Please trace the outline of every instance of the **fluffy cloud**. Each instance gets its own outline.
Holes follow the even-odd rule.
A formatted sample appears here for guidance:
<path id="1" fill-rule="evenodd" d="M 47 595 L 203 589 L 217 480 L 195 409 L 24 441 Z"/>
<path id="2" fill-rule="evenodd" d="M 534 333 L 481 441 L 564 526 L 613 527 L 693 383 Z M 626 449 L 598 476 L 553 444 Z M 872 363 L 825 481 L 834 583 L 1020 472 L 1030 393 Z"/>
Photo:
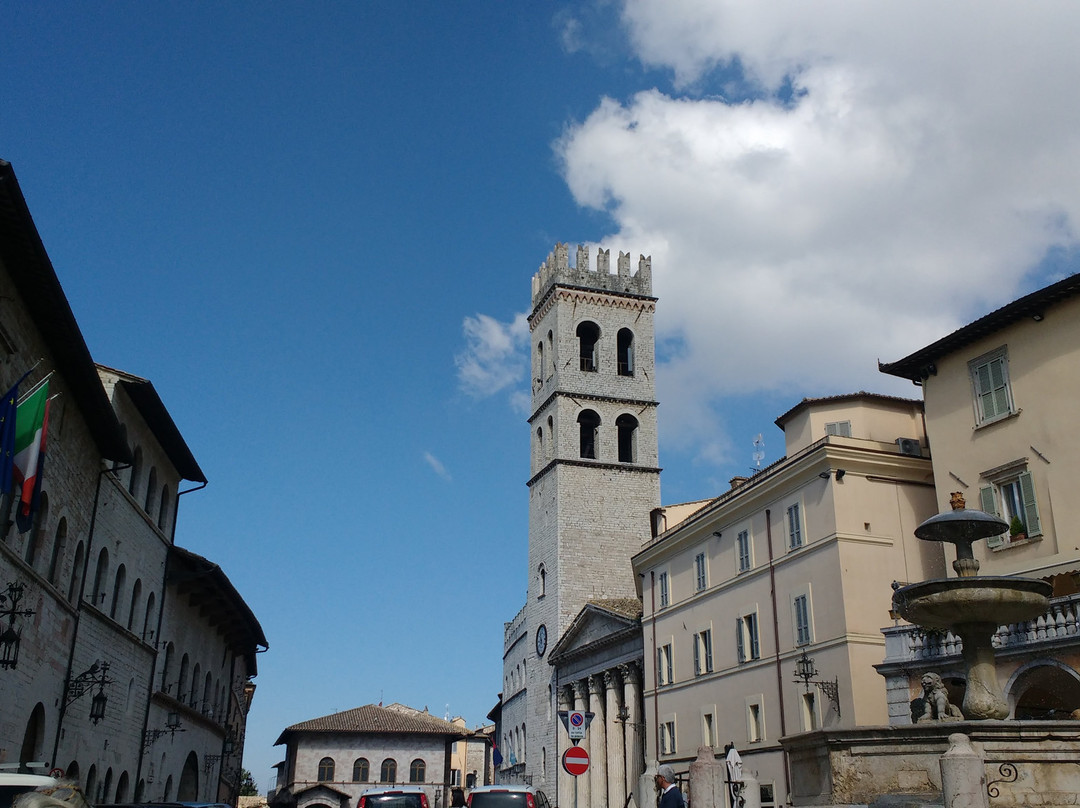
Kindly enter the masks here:
<path id="1" fill-rule="evenodd" d="M 1072 101 L 1080 59 L 1071 37 L 1080 22 L 1080 6 L 1062 4 L 746 3 L 691 0 L 625 0 L 622 15 L 639 57 L 648 66 L 671 69 L 677 91 L 645 90 L 624 101 L 604 99 L 585 120 L 572 124 L 556 146 L 568 186 L 580 205 L 608 211 L 617 226 L 604 245 L 653 254 L 659 342 L 668 360 L 659 374 L 667 437 L 677 443 L 713 420 L 710 405 L 726 398 L 782 389 L 798 396 L 865 388 L 913 393 L 876 373 L 875 359 L 895 360 L 1031 287 L 1028 275 L 1050 248 L 1075 248 L 1080 207 L 1080 115 Z M 735 61 L 742 67 L 741 88 L 754 87 L 749 100 L 728 101 L 717 77 Z M 716 429 L 702 442 L 716 456 L 723 455 L 724 435 Z"/>
<path id="2" fill-rule="evenodd" d="M 525 351 L 529 333 L 526 313 L 520 313 L 509 322 L 503 322 L 484 314 L 478 314 L 474 317 L 466 317 L 462 325 L 467 347 L 455 357 L 460 387 L 468 394 L 475 397 L 489 396 L 501 391 L 521 381 L 527 375 L 528 357 Z"/>

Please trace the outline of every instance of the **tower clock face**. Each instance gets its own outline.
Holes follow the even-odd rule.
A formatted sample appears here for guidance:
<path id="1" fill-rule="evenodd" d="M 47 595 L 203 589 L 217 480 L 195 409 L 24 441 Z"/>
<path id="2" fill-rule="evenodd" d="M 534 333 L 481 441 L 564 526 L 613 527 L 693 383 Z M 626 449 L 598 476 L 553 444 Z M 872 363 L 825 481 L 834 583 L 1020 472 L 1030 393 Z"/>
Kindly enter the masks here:
<path id="1" fill-rule="evenodd" d="M 536 639 L 535 637 L 536 650 L 539 657 L 543 657 L 546 651 L 547 641 L 547 630 L 545 625 L 541 624 L 536 631 Z"/>

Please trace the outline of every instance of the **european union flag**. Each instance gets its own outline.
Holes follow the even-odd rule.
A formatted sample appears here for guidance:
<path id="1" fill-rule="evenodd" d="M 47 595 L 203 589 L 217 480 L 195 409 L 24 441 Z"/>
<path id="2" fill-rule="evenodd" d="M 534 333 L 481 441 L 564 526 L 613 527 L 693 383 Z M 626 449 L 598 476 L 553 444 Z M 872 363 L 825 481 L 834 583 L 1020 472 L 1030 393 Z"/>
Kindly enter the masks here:
<path id="1" fill-rule="evenodd" d="M 0 406 L 0 494 L 5 494 L 11 492 L 13 480 L 13 460 L 16 430 L 16 415 L 19 383 L 18 382 L 5 394 Z"/>

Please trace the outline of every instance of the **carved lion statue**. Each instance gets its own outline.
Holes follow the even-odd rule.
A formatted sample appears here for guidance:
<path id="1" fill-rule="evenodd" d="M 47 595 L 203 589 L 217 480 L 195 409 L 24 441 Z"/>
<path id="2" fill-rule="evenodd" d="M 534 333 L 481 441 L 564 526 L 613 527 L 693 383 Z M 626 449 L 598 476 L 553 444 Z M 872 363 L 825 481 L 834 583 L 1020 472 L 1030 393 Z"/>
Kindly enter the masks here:
<path id="1" fill-rule="evenodd" d="M 940 675 L 931 672 L 924 674 L 921 680 L 923 691 L 924 711 L 918 722 L 935 721 L 946 721 L 963 720 L 963 715 L 959 707 L 950 703 L 947 691 Z"/>

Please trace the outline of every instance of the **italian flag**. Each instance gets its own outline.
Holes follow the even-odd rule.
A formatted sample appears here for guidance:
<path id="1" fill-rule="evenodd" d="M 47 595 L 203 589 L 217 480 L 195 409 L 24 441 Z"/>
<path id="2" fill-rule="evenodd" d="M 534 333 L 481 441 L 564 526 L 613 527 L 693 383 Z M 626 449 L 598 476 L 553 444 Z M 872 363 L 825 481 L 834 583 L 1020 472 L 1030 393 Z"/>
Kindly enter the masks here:
<path id="1" fill-rule="evenodd" d="M 25 518 L 30 516 L 34 501 L 35 488 L 39 488 L 45 453 L 46 436 L 48 424 L 48 381 L 19 404 L 17 408 L 13 466 L 13 481 L 21 490 L 20 502 L 18 514 Z"/>

